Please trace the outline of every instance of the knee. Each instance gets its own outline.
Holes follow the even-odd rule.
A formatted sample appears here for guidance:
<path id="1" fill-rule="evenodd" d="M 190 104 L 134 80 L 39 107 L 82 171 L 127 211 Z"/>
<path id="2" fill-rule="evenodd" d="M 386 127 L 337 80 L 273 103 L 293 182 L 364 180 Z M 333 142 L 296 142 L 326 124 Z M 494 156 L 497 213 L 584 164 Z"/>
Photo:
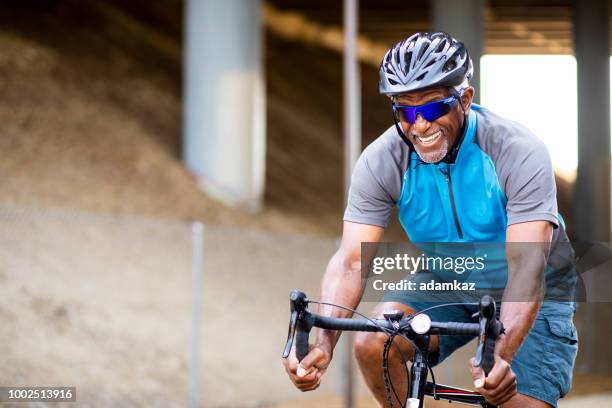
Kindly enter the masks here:
<path id="1" fill-rule="evenodd" d="M 387 338 L 387 335 L 380 333 L 359 332 L 355 334 L 353 347 L 356 359 L 361 363 L 365 363 L 377 361 L 380 361 L 382 357 L 382 353 L 384 349 L 384 344 Z"/>

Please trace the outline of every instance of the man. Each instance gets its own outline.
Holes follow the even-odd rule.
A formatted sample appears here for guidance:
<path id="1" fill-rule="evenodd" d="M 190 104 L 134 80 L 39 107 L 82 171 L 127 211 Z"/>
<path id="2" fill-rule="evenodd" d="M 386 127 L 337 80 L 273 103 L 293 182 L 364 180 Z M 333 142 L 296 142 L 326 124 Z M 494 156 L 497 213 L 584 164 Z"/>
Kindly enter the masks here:
<path id="1" fill-rule="evenodd" d="M 341 246 L 330 262 L 322 281 L 320 300 L 353 308 L 359 304 L 364 288 L 361 272 L 361 242 L 380 242 L 393 207 L 397 207 L 400 221 L 411 242 L 505 242 L 542 243 L 530 246 L 529 255 L 509 245 L 507 251 L 507 285 L 499 316 L 507 331 L 497 341 L 494 367 L 486 379 L 481 369 L 469 365 L 475 388 L 490 402 L 507 408 L 556 406 L 557 400 L 569 391 L 577 344 L 576 331 L 571 319 L 575 310 L 572 302 L 541 302 L 549 248 L 567 240 L 562 220 L 557 212 L 556 190 L 551 162 L 544 145 L 523 126 L 502 118 L 472 103 L 474 90 L 469 84 L 472 74 L 472 62 L 463 44 L 445 33 L 417 33 L 397 44 L 387 52 L 380 66 L 380 92 L 391 97 L 396 123 L 364 150 L 354 170 L 345 216 Z M 290 378 L 301 391 L 316 389 L 330 362 L 339 332 L 321 330 L 309 353 L 299 364 L 293 355 L 284 363 Z M 386 334 L 359 333 L 355 341 L 355 354 L 366 383 L 382 407 L 386 402 L 381 363 L 381 357 Z M 389 368 L 398 395 L 406 396 L 405 364 L 412 354 L 411 345 L 398 338 L 390 354 Z M 379 317 L 384 310 L 398 309 L 409 315 L 424 306 L 402 292 L 388 295 L 374 311 Z M 433 364 L 439 363 L 463 344 L 450 336 L 432 336 Z M 432 320 L 471 320 L 467 311 L 458 306 L 454 311 L 443 308 L 431 311 Z M 351 313 L 323 305 L 319 314 L 346 318 Z M 520 292 L 530 301 L 515 301 L 507 294 Z"/>

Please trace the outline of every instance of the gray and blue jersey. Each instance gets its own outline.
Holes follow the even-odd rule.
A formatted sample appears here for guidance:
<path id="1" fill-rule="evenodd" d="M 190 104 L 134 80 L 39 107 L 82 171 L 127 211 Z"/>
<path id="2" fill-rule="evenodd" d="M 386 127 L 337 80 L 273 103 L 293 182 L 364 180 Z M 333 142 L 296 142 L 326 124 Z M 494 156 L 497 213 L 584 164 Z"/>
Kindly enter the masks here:
<path id="1" fill-rule="evenodd" d="M 477 105 L 472 105 L 464 137 L 454 163 L 425 164 L 421 161 L 416 152 L 412 151 L 399 136 L 395 127 L 391 127 L 364 150 L 354 169 L 344 221 L 387 227 L 393 206 L 398 206 L 400 222 L 412 242 L 504 242 L 506 226 L 531 221 L 549 221 L 556 227 L 564 224 L 557 210 L 555 179 L 551 161 L 545 145 L 524 126 L 499 116 Z M 565 234 L 562 228 L 556 229 L 554 239 L 561 239 Z"/>

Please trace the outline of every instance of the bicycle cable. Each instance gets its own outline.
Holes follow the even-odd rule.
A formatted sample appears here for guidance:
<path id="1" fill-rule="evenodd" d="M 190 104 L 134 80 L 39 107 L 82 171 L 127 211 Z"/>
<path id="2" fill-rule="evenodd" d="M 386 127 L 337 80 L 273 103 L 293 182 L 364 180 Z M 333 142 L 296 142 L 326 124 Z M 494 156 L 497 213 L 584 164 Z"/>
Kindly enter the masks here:
<path id="1" fill-rule="evenodd" d="M 394 330 L 388 329 L 378 324 L 375 320 L 356 310 L 351 308 L 327 302 L 306 299 L 306 303 L 311 303 L 336 307 L 353 313 L 366 319 L 378 328 L 388 336 L 384 343 L 382 367 L 387 402 L 388 406 L 392 408 L 392 397 L 391 390 L 397 400 L 401 408 L 407 408 L 402 403 L 393 384 L 388 367 L 388 361 L 390 345 L 395 346 L 401 359 L 402 354 L 401 349 L 392 341 L 398 335 L 408 341 L 415 350 L 416 345 L 413 340 L 409 339 L 406 335 L 402 334 L 401 330 L 407 327 L 415 316 L 438 308 L 454 306 L 476 306 L 480 303 L 474 302 L 456 302 L 437 305 L 426 308 L 409 316 L 404 319 L 404 324 Z M 427 360 L 425 364 L 431 374 L 433 386 L 433 397 L 436 398 L 436 385 L 435 376 L 432 367 Z M 406 364 L 404 364 L 406 371 L 408 382 L 409 380 L 409 372 Z M 409 394 L 409 389 L 407 389 L 406 401 Z"/>
<path id="2" fill-rule="evenodd" d="M 397 345 L 391 341 L 398 334 L 405 339 L 410 342 L 413 347 L 416 347 L 415 343 L 405 336 L 400 334 L 399 331 L 406 326 L 401 326 L 394 330 L 388 329 L 380 325 L 373 319 L 361 313 L 354 309 L 332 303 L 306 299 L 306 303 L 310 303 L 326 305 L 339 308 L 345 310 L 350 311 L 366 319 L 378 328 L 388 336 L 385 342 L 385 346 L 383 350 L 383 377 L 385 384 L 385 388 L 388 405 L 391 399 L 391 393 L 389 389 L 389 385 L 399 403 L 401 408 L 405 408 L 400 399 L 391 380 L 387 367 L 389 347 L 386 343 L 392 344 L 397 350 L 401 358 L 402 353 L 398 345 Z M 404 364 L 406 372 L 406 378 L 409 379 L 409 373 L 406 364 Z M 411 316 L 409 320 L 413 317 Z"/>
<path id="3" fill-rule="evenodd" d="M 454 303 L 449 303 L 437 305 L 429 307 L 417 312 L 413 315 L 410 317 L 412 318 L 417 315 L 424 313 L 431 310 L 444 307 L 455 306 L 477 306 L 480 304 L 477 302 L 452 302 Z"/>
<path id="4" fill-rule="evenodd" d="M 331 303 L 307 299 L 306 302 L 311 303 L 330 306 L 339 308 L 348 311 L 350 311 L 364 318 L 380 329 L 383 332 L 388 333 L 392 333 L 393 331 L 384 327 L 379 324 L 373 319 L 361 313 L 354 309 L 347 307 Z"/>
<path id="5" fill-rule="evenodd" d="M 383 375 L 383 379 L 385 390 L 387 406 L 388 408 L 392 408 L 393 404 L 391 391 L 392 391 L 401 408 L 405 408 L 405 406 L 401 401 L 399 397 L 391 379 L 390 373 L 388 369 L 389 353 L 390 347 L 393 342 L 394 337 L 397 335 L 398 331 L 388 336 L 384 344 L 382 361 Z M 408 375 L 406 379 L 409 379 Z"/>

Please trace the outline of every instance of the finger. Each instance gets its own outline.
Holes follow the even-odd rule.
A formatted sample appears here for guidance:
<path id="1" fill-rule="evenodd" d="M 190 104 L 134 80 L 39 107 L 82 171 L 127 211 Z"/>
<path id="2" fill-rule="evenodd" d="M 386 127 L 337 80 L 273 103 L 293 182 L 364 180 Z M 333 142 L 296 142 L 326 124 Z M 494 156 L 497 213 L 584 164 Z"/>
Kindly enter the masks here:
<path id="1" fill-rule="evenodd" d="M 323 356 L 323 352 L 319 348 L 315 347 L 310 350 L 310 351 L 299 363 L 298 370 L 298 375 L 300 374 L 305 375 L 310 372 L 312 367 L 316 365 L 316 364 Z M 299 370 L 300 366 L 303 371 Z"/>
<path id="2" fill-rule="evenodd" d="M 505 395 L 501 397 L 497 405 L 501 405 L 506 403 L 512 399 L 517 393 L 517 388 L 515 387 L 511 387 L 511 390 Z"/>
<path id="3" fill-rule="evenodd" d="M 317 381 L 317 377 L 318 371 L 315 367 L 311 372 L 304 376 L 295 376 L 295 383 L 298 384 L 307 384 L 312 383 Z"/>
<path id="4" fill-rule="evenodd" d="M 516 382 L 511 379 L 513 378 L 509 376 L 510 380 L 509 382 L 505 378 L 501 385 L 493 390 L 488 390 L 484 389 L 483 394 L 488 401 L 493 404 L 499 405 L 508 400 L 516 393 Z"/>
<path id="5" fill-rule="evenodd" d="M 510 369 L 510 365 L 504 360 L 498 357 L 496 357 L 494 366 L 489 374 L 485 379 L 484 388 L 490 390 L 498 388 L 503 379 L 507 376 Z"/>
<path id="6" fill-rule="evenodd" d="M 292 350 L 288 357 L 284 359 L 284 364 L 286 368 L 287 369 L 293 373 L 295 373 L 297 369 L 299 362 L 296 357 L 294 348 L 292 348 Z"/>
<path id="7" fill-rule="evenodd" d="M 299 363 L 295 357 L 291 355 L 286 358 L 283 358 L 282 361 L 283 365 L 288 373 L 295 373 L 297 369 Z"/>
<path id="8" fill-rule="evenodd" d="M 495 390 L 489 393 L 489 401 L 496 405 L 500 405 L 506 402 L 512 398 L 516 394 L 517 390 L 516 383 L 513 381 L 508 384 Z"/>
<path id="9" fill-rule="evenodd" d="M 473 382 L 474 382 L 474 386 L 477 390 L 478 391 L 482 393 L 480 389 L 483 389 L 485 382 L 485 377 L 484 372 L 481 367 L 474 367 L 474 358 L 469 359 L 469 367 Z"/>
<path id="10" fill-rule="evenodd" d="M 305 386 L 298 388 L 303 392 L 311 391 L 317 389 L 320 385 L 320 381 L 316 381 L 316 382 L 310 385 Z"/>
<path id="11" fill-rule="evenodd" d="M 302 365 L 298 365 L 296 372 L 296 375 L 301 378 L 306 377 L 310 375 L 316 371 L 316 367 L 313 366 L 308 369 L 305 369 Z"/>
<path id="12" fill-rule="evenodd" d="M 292 380 L 293 382 L 293 377 L 296 377 L 297 363 L 296 361 L 293 365 L 292 362 L 288 360 L 290 359 L 283 359 L 283 365 L 285 370 L 288 375 Z"/>
<path id="13" fill-rule="evenodd" d="M 490 394 L 496 398 L 502 395 L 507 392 L 512 388 L 516 388 L 516 376 L 511 370 L 504 379 L 500 383 L 495 389 L 491 390 Z"/>
<path id="14" fill-rule="evenodd" d="M 300 390 L 305 391 L 311 390 L 317 388 L 320 384 L 320 379 L 315 379 L 315 380 L 307 384 L 303 384 L 297 385 Z"/>

